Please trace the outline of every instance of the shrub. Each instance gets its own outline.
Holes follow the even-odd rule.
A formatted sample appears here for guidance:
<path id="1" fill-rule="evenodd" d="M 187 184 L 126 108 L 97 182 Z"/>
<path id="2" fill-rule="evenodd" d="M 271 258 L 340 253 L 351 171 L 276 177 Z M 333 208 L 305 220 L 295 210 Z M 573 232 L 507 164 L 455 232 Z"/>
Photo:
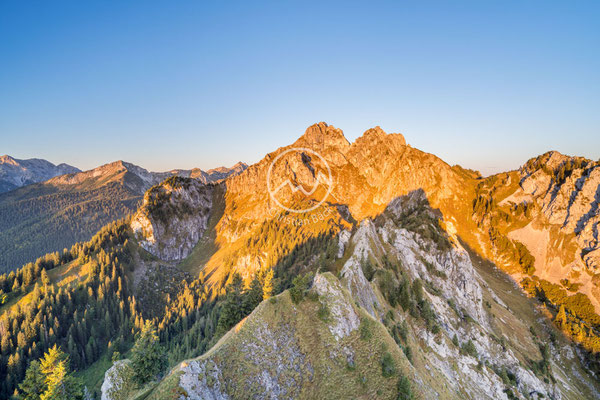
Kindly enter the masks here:
<path id="1" fill-rule="evenodd" d="M 470 339 L 462 345 L 462 349 L 464 353 L 475 358 L 477 358 L 478 353 L 472 341 Z"/>
<path id="2" fill-rule="evenodd" d="M 406 322 L 407 321 L 402 321 L 401 323 L 397 325 L 398 334 L 401 339 L 405 344 L 407 340 L 408 330 L 408 326 Z"/>
<path id="3" fill-rule="evenodd" d="M 294 303 L 297 304 L 303 300 L 306 291 L 309 287 L 312 280 L 312 274 L 309 273 L 305 275 L 299 275 L 294 278 L 292 282 L 292 287 L 289 289 L 291 298 Z"/>
<path id="4" fill-rule="evenodd" d="M 372 263 L 369 258 L 368 260 L 362 262 L 361 265 L 363 273 L 365 277 L 369 282 L 372 280 L 375 273 Z"/>
<path id="5" fill-rule="evenodd" d="M 382 357 L 381 360 L 382 376 L 386 377 L 390 377 L 394 375 L 396 372 L 396 367 L 393 358 L 389 352 L 385 352 Z"/>
<path id="6" fill-rule="evenodd" d="M 371 322 L 368 317 L 365 317 L 361 319 L 360 327 L 359 328 L 360 334 L 360 338 L 363 340 L 368 340 L 372 337 L 371 326 Z"/>
<path id="7" fill-rule="evenodd" d="M 317 314 L 319 318 L 320 319 L 325 322 L 328 322 L 329 320 L 330 315 L 330 311 L 326 303 L 320 303 L 320 306 L 318 310 Z"/>
<path id="8" fill-rule="evenodd" d="M 410 362 L 412 363 L 412 351 L 411 347 L 407 345 L 407 346 L 404 347 L 403 350 L 405 354 L 405 355 L 409 361 Z"/>
<path id="9" fill-rule="evenodd" d="M 455 334 L 452 340 L 452 343 L 456 346 L 458 347 L 459 346 L 459 342 L 456 334 Z"/>
<path id="10" fill-rule="evenodd" d="M 399 379 L 397 387 L 398 391 L 397 400 L 410 400 L 414 399 L 414 396 L 412 392 L 410 380 L 405 376 L 403 374 Z"/>

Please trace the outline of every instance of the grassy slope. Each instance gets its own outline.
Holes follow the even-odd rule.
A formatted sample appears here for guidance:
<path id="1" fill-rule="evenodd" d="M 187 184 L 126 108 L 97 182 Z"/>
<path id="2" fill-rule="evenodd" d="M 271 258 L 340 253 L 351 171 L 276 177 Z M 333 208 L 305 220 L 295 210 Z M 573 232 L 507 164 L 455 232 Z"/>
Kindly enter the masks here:
<path id="1" fill-rule="evenodd" d="M 297 306 L 293 304 L 287 291 L 272 299 L 262 303 L 250 316 L 235 327 L 208 352 L 196 360 L 214 360 L 221 368 L 228 392 L 234 400 L 259 396 L 262 389 L 253 378 L 259 376 L 263 369 L 278 377 L 279 382 L 296 382 L 290 389 L 302 399 L 327 398 L 365 399 L 378 398 L 391 398 L 395 396 L 398 373 L 389 378 L 382 376 L 380 360 L 385 352 L 389 352 L 397 369 L 407 376 L 412 376 L 410 364 L 382 324 L 375 321 L 362 310 L 353 305 L 363 320 L 368 320 L 370 338 L 362 339 L 359 328 L 337 342 L 329 330 L 328 323 L 318 318 L 319 301 L 306 299 Z M 297 369 L 289 368 L 277 371 L 274 366 L 292 361 L 276 359 L 284 353 L 270 352 L 266 344 L 257 339 L 265 328 L 274 335 L 292 334 L 291 341 L 297 345 L 300 353 L 305 356 L 304 362 L 296 363 Z M 174 399 L 183 393 L 178 384 L 182 368 L 193 360 L 180 363 L 153 391 L 147 399 Z M 259 359 L 253 357 L 247 350 L 249 342 L 256 344 L 262 349 L 253 351 L 259 354 L 265 353 L 266 357 Z M 341 349 L 352 349 L 354 356 L 353 367 Z M 338 281 L 330 274 L 326 274 L 328 279 Z M 349 295 L 345 292 L 346 300 L 352 305 Z"/>

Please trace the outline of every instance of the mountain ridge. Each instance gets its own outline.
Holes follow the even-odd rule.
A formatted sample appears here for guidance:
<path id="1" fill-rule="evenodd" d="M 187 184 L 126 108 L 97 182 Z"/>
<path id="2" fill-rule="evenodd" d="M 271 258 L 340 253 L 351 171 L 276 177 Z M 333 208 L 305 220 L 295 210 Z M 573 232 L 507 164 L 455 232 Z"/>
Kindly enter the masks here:
<path id="1" fill-rule="evenodd" d="M 16 159 L 8 155 L 0 156 L 0 193 L 12 190 L 26 185 L 51 179 L 52 177 L 68 173 L 81 172 L 78 168 L 63 163 L 56 165 L 46 160 L 37 158 L 27 159 Z"/>
<path id="2" fill-rule="evenodd" d="M 210 171 L 194 170 L 175 170 L 168 172 L 151 172 L 134 164 L 119 160 L 90 170 L 59 175 L 43 182 L 34 183 L 0 194 L 0 267 L 0 271 L 10 271 L 47 253 L 70 247 L 77 242 L 87 240 L 104 225 L 134 213 L 147 190 L 174 175 L 190 176 L 205 184 L 221 181 L 233 174 L 238 174 L 245 169 L 245 163 L 238 163 L 231 168 L 222 167 Z"/>

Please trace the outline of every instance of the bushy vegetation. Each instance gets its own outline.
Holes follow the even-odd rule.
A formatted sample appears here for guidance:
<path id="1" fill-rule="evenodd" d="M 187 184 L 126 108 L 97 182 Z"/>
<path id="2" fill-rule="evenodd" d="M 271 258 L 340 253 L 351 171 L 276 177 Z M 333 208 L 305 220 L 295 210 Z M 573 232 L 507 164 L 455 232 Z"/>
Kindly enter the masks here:
<path id="1" fill-rule="evenodd" d="M 25 378 L 19 386 L 19 398 L 25 400 L 31 400 L 35 399 L 46 400 L 72 400 L 83 399 L 83 389 L 81 381 L 73 376 L 70 369 L 69 356 L 63 352 L 60 348 L 55 345 L 48 350 L 48 352 L 39 361 L 35 360 L 30 363 L 25 375 Z"/>
<path id="2" fill-rule="evenodd" d="M 478 354 L 477 350 L 474 344 L 470 338 L 468 341 L 464 343 L 461 347 L 461 351 L 466 354 L 474 358 L 477 358 Z"/>
<path id="3" fill-rule="evenodd" d="M 131 351 L 131 366 L 133 373 L 132 379 L 138 384 L 142 385 L 160 376 L 167 366 L 167 360 L 165 351 L 159 341 L 156 329 L 152 321 L 146 321 L 137 337 L 136 341 Z"/>
<path id="4" fill-rule="evenodd" d="M 397 400 L 412 400 L 415 398 L 413 393 L 412 390 L 410 381 L 406 376 L 402 375 L 399 380 L 397 385 L 398 391 Z"/>
<path id="5" fill-rule="evenodd" d="M 586 352 L 590 368 L 600 373 L 600 316 L 595 313 L 595 309 L 588 297 L 581 293 L 571 295 L 561 286 L 534 277 L 524 279 L 521 284 L 525 291 L 539 300 L 555 311 L 554 324 L 569 337 L 581 346 Z M 544 371 L 544 365 L 539 368 L 533 367 Z"/>
<path id="6" fill-rule="evenodd" d="M 295 277 L 292 282 L 292 286 L 289 290 L 290 295 L 292 300 L 296 305 L 301 302 L 310 286 L 312 282 L 313 278 L 312 273 L 308 273 L 304 275 L 300 275 Z"/>
<path id="7" fill-rule="evenodd" d="M 372 326 L 371 326 L 373 322 L 368 318 L 364 316 L 361 320 L 359 328 L 360 336 L 361 339 L 366 341 L 370 340 L 373 334 L 372 331 Z"/>
<path id="8" fill-rule="evenodd" d="M 221 302 L 220 313 L 216 333 L 214 340 L 215 341 L 250 313 L 263 299 L 263 287 L 258 277 L 255 277 L 252 281 L 249 288 L 244 289 L 243 285 L 243 281 L 241 277 L 238 273 L 234 273 L 230 284 L 227 286 L 225 295 Z"/>
<path id="9" fill-rule="evenodd" d="M 382 356 L 380 361 L 381 365 L 382 375 L 383 376 L 387 378 L 391 377 L 395 375 L 397 370 L 394 360 L 392 356 L 389 352 L 384 352 Z"/>

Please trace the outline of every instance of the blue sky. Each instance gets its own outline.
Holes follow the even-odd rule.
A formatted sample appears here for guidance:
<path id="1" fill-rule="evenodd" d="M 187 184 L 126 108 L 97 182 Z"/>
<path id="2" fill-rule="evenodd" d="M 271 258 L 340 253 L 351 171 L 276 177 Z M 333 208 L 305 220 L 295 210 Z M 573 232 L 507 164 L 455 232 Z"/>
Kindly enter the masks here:
<path id="1" fill-rule="evenodd" d="M 120 158 L 153 170 L 230 165 L 237 161 L 256 162 L 268 152 L 293 142 L 311 124 L 322 120 L 343 129 L 350 141 L 367 129 L 378 124 L 387 132 L 402 132 L 411 145 L 455 163 L 487 173 L 516 168 L 527 159 L 551 149 L 598 160 L 600 154 L 600 2 L 506 1 L 317 2 L 133 1 L 6 1 L 0 2 L 0 153 L 22 158 L 39 157 L 87 169 Z"/>

